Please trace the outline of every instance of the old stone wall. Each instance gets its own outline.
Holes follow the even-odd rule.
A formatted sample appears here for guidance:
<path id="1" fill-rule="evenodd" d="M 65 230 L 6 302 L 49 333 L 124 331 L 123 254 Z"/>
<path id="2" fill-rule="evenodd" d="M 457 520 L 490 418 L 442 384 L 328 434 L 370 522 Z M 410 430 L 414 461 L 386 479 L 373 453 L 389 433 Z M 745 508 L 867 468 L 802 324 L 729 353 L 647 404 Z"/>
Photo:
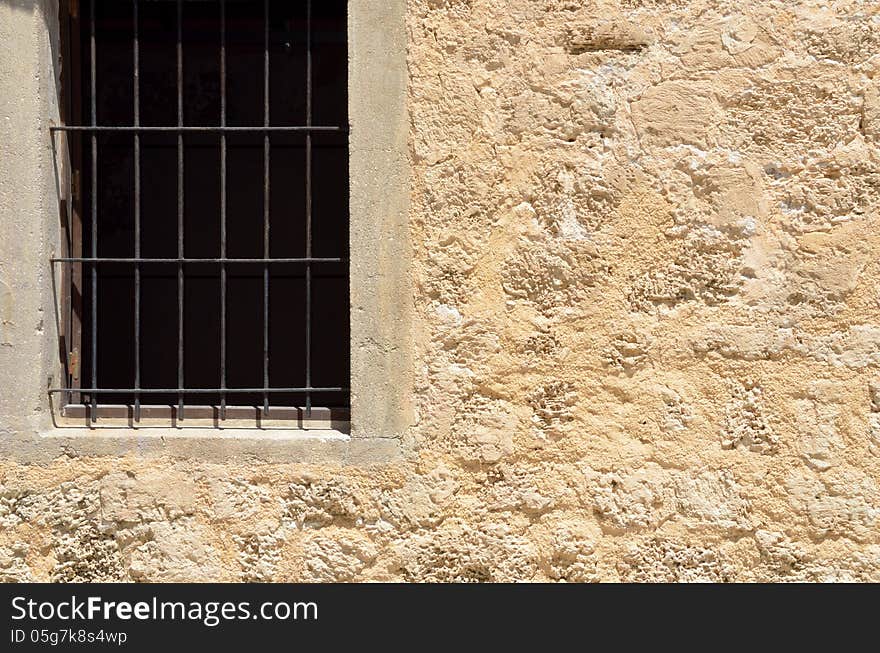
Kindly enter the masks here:
<path id="1" fill-rule="evenodd" d="M 65 455 L 42 463 L 0 462 L 0 580 L 509 581 L 513 580 L 614 581 L 880 580 L 880 210 L 880 7 L 860 0 L 410 0 L 407 9 L 413 262 L 416 422 L 388 463 L 268 463 L 241 458 L 209 462 L 198 457 Z"/>

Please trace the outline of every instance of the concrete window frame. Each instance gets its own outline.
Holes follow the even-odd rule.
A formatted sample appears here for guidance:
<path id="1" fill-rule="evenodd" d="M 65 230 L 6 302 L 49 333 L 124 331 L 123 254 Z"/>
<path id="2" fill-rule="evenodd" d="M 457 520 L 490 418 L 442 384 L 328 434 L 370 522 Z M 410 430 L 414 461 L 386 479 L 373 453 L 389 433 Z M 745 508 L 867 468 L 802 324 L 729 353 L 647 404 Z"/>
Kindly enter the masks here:
<path id="1" fill-rule="evenodd" d="M 304 462 L 335 461 L 346 463 L 386 460 L 398 456 L 401 438 L 413 421 L 411 246 L 408 227 L 410 184 L 408 138 L 405 0 L 349 0 L 348 27 L 349 32 L 351 408 L 350 432 L 311 430 L 129 428 L 58 428 L 53 425 L 47 389 L 57 383 L 61 370 L 57 341 L 55 284 L 60 282 L 47 262 L 60 251 L 59 207 L 63 200 L 57 179 L 65 173 L 66 161 L 53 155 L 49 127 L 59 124 L 60 64 L 58 0 L 0 0 L 0 117 L 0 196 L 0 457 L 21 460 L 49 460 L 61 454 L 82 455 L 169 454 L 224 461 L 232 457 Z"/>

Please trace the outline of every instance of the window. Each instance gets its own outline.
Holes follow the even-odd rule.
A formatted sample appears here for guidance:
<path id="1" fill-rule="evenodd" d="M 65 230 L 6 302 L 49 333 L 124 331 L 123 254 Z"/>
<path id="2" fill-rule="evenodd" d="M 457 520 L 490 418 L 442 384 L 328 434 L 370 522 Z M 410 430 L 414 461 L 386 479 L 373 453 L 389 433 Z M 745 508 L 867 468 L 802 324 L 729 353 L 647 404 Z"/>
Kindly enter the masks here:
<path id="1" fill-rule="evenodd" d="M 100 424 L 103 419 L 124 418 L 136 424 L 169 419 L 176 424 L 208 419 L 219 425 L 244 420 L 308 423 L 309 419 L 347 420 L 349 401 L 349 188 L 346 1 L 294 2 L 275 0 L 71 0 L 63 33 L 64 125 L 54 128 L 53 143 L 63 137 L 70 159 L 70 198 L 64 215 L 63 253 L 51 262 L 61 268 L 61 356 L 67 383 L 49 390 L 64 416 Z"/>

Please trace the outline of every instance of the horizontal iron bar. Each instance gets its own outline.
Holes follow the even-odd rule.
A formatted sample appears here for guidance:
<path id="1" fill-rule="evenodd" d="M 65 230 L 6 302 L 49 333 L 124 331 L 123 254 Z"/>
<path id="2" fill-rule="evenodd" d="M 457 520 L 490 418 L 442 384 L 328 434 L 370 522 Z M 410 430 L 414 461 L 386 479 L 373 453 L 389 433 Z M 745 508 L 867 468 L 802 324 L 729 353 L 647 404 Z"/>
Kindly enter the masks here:
<path id="1" fill-rule="evenodd" d="M 277 421 L 300 420 L 306 418 L 306 408 L 293 406 L 272 406 L 268 412 L 263 406 L 229 405 L 227 411 L 227 420 L 246 419 L 259 419 Z M 179 416 L 179 407 L 175 405 L 141 403 L 141 420 L 160 419 L 172 419 Z M 323 407 L 312 407 L 311 419 L 315 421 L 323 420 L 350 421 L 350 412 L 349 408 Z M 134 408 L 133 404 L 97 404 L 98 418 L 127 418 L 133 416 Z M 186 405 L 186 420 L 215 419 L 219 407 L 208 405 Z M 61 407 L 62 415 L 66 418 L 80 418 L 88 416 L 90 405 L 80 404 L 67 404 Z"/>
<path id="2" fill-rule="evenodd" d="M 100 126 L 78 125 L 61 125 L 50 127 L 50 132 L 167 132 L 173 133 L 186 132 L 255 132 L 259 133 L 266 132 L 347 132 L 349 128 L 340 126 L 306 126 L 302 125 L 292 126 Z"/>
<path id="3" fill-rule="evenodd" d="M 224 263 L 231 264 L 240 263 L 244 264 L 289 263 L 344 263 L 350 259 L 344 258 L 122 258 L 63 257 L 50 259 L 52 263 L 88 263 L 93 264 L 108 263 L 177 264 L 193 264 Z"/>
<path id="4" fill-rule="evenodd" d="M 121 394 L 136 392 L 157 394 L 162 393 L 190 393 L 194 394 L 233 393 L 294 393 L 317 392 L 342 392 L 350 390 L 344 387 L 298 387 L 294 388 L 167 388 L 163 389 L 151 388 L 51 388 L 47 391 L 50 395 L 65 392 Z"/>

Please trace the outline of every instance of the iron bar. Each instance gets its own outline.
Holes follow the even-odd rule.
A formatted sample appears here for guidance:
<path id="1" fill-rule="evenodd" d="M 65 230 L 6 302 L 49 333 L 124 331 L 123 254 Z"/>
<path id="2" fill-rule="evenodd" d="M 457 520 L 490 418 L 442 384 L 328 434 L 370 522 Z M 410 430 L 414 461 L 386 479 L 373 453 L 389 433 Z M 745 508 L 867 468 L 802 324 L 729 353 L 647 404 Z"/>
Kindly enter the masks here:
<path id="1" fill-rule="evenodd" d="M 68 56 L 67 76 L 62 70 L 63 90 L 68 99 L 69 112 L 65 117 L 65 122 L 82 125 L 84 109 L 81 96 L 84 76 L 82 66 L 85 57 L 83 45 L 87 42 L 82 36 L 82 26 L 88 21 L 81 19 L 78 6 L 76 11 L 65 17 L 68 27 L 64 47 Z M 67 310 L 70 328 L 67 350 L 76 356 L 74 368 L 70 368 L 72 386 L 81 385 L 84 375 L 80 363 L 86 348 L 83 328 L 86 318 L 83 312 L 84 302 L 87 292 L 85 286 L 86 278 L 80 265 L 68 269 L 69 283 L 67 288 L 69 303 Z M 84 244 L 85 223 L 83 195 L 85 190 L 82 186 L 85 170 L 83 166 L 84 138 L 65 138 L 65 143 L 70 147 L 71 167 L 69 178 L 71 184 L 70 247 L 64 255 L 71 256 L 81 255 Z M 82 395 L 76 392 L 69 400 L 83 401 Z M 54 142 L 55 133 L 50 135 Z"/>
<path id="2" fill-rule="evenodd" d="M 163 394 L 177 394 L 181 393 L 206 394 L 214 393 L 239 394 L 247 393 L 258 394 L 265 391 L 271 393 L 310 393 L 333 392 L 343 392 L 350 389 L 345 387 L 292 387 L 280 388 L 276 387 L 266 388 L 261 387 L 253 388 L 233 388 L 226 387 L 222 388 L 143 388 L 137 389 L 140 393 Z M 78 391 L 84 392 L 113 394 L 134 393 L 136 388 L 83 388 Z M 54 394 L 73 391 L 75 388 L 51 388 L 46 392 Z"/>
<path id="3" fill-rule="evenodd" d="M 141 198 L 140 149 L 140 133 L 135 130 L 134 135 L 134 246 L 135 259 L 139 259 L 141 252 L 141 227 L 140 202 Z M 134 347 L 135 369 L 134 383 L 135 388 L 139 388 L 141 384 L 140 356 L 141 352 L 140 342 L 141 294 L 141 286 L 140 263 L 136 260 L 134 271 Z M 132 0 L 133 12 L 133 112 L 134 125 L 139 128 L 140 122 L 139 91 L 140 87 L 139 71 L 140 67 L 139 56 L 139 31 L 138 0 Z M 140 421 L 140 394 L 136 391 L 134 403 L 134 422 Z"/>
<path id="4" fill-rule="evenodd" d="M 92 153 L 91 162 L 92 173 L 91 178 L 91 248 L 93 259 L 98 257 L 97 239 L 98 235 L 97 216 L 97 133 L 91 132 L 91 149 Z M 97 123 L 96 98 L 96 36 L 95 1 L 90 3 L 90 105 L 91 123 L 94 127 Z M 91 384 L 98 387 L 97 361 L 97 266 L 93 266 L 91 272 Z M 96 421 L 97 391 L 91 390 L 91 418 L 92 422 Z"/>
<path id="5" fill-rule="evenodd" d="M 306 196 L 306 257 L 310 258 L 312 254 L 312 146 L 311 131 L 306 131 L 306 166 L 305 170 Z M 306 126 L 311 126 L 312 118 L 312 0 L 307 0 L 306 5 L 307 16 L 306 37 Z M 305 307 L 306 331 L 305 356 L 305 366 L 306 386 L 311 386 L 311 265 L 307 263 L 305 273 L 306 294 Z M 306 393 L 306 406 L 307 416 L 311 417 L 311 398 L 310 393 Z"/>
<path id="6" fill-rule="evenodd" d="M 221 126 L 226 127 L 226 5 L 225 0 L 220 0 L 220 72 L 221 106 L 220 120 Z M 221 387 L 226 387 L 226 291 L 227 279 L 225 263 L 221 263 L 220 276 L 221 309 L 220 324 L 220 365 Z M 220 222 L 220 258 L 226 258 L 226 163 L 226 133 L 221 131 L 220 135 L 221 157 L 221 192 L 220 205 L 221 211 Z M 221 418 L 225 419 L 226 409 L 226 396 L 224 392 L 221 396 Z"/>
<path id="7" fill-rule="evenodd" d="M 80 125 L 57 125 L 49 128 L 50 132 L 68 132 L 72 131 L 93 132 L 211 132 L 219 133 L 226 132 L 335 132 L 346 133 L 348 128 L 343 126 L 323 125 L 261 126 L 226 126 L 222 125 L 212 126 L 142 126 Z"/>
<path id="8" fill-rule="evenodd" d="M 178 177 L 177 202 L 178 257 L 180 260 L 177 265 L 178 283 L 178 358 L 177 383 L 179 387 L 184 387 L 184 368 L 185 364 L 184 351 L 184 267 L 182 261 L 185 255 L 184 198 L 184 165 L 183 132 L 177 131 L 177 155 Z M 183 127 L 183 62 L 182 39 L 182 0 L 177 0 L 177 33 L 176 54 L 177 76 L 177 127 Z M 184 393 L 178 393 L 178 419 L 184 421 Z"/>
<path id="9" fill-rule="evenodd" d="M 264 144 L 264 207 L 263 242 L 264 258 L 268 261 L 270 257 L 270 149 L 269 131 L 263 133 Z M 263 264 L 263 382 L 264 388 L 268 388 L 269 384 L 269 262 Z M 268 129 L 270 121 L 270 65 L 269 42 L 269 0 L 264 0 L 264 127 Z M 269 411 L 269 392 L 263 392 L 263 410 L 266 415 Z"/>
<path id="10" fill-rule="evenodd" d="M 263 428 L 262 420 L 272 420 L 277 422 L 302 421 L 305 417 L 303 407 L 277 405 L 270 416 L 260 407 L 243 405 L 229 405 L 227 411 L 229 420 L 256 420 L 255 428 Z M 153 404 L 145 403 L 142 407 L 142 419 L 169 421 L 174 424 L 175 418 L 179 418 L 175 407 L 164 404 Z M 350 412 L 347 408 L 325 407 L 314 407 L 312 420 L 325 420 L 334 422 L 337 427 L 350 420 Z M 98 406 L 98 419 L 113 421 L 129 418 L 129 404 L 120 403 L 118 404 L 103 404 Z M 193 420 L 216 419 L 216 406 L 202 404 L 193 404 L 186 409 Z M 61 413 L 65 418 L 78 419 L 88 414 L 87 406 L 72 404 L 60 405 Z"/>
<path id="11" fill-rule="evenodd" d="M 302 258 L 217 258 L 132 258 L 110 257 L 57 257 L 49 259 L 53 263 L 76 263 L 99 264 L 105 263 L 177 264 L 256 264 L 261 263 L 284 264 L 301 263 L 322 264 L 343 263 L 348 262 L 347 258 L 320 257 Z"/>

